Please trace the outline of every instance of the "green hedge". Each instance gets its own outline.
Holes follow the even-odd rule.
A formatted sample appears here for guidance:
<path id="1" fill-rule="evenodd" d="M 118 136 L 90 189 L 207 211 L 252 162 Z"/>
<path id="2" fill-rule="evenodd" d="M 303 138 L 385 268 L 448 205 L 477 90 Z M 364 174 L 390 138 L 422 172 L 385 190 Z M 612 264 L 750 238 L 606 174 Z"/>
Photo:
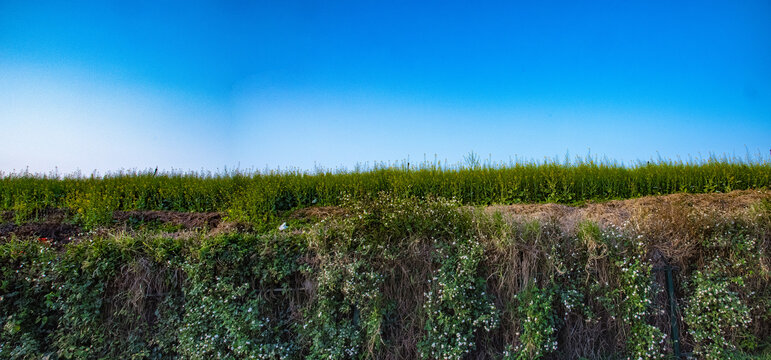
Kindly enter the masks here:
<path id="1" fill-rule="evenodd" d="M 457 201 L 382 194 L 370 200 L 347 203 L 351 216 L 281 232 L 169 238 L 153 233 L 100 235 L 56 249 L 36 240 L 16 239 L 0 244 L 0 359 L 158 359 L 411 358 L 461 359 L 478 357 L 516 359 L 559 358 L 663 358 L 671 354 L 669 321 L 661 321 L 661 287 L 655 279 L 651 254 L 674 244 L 648 242 L 635 227 L 613 227 L 584 222 L 567 231 L 552 223 L 519 222 L 460 208 Z M 699 237 L 684 245 L 691 250 L 675 279 L 685 326 L 679 334 L 685 347 L 699 358 L 724 358 L 769 352 L 771 295 L 768 266 L 771 205 L 759 204 L 749 215 L 706 218 Z"/>

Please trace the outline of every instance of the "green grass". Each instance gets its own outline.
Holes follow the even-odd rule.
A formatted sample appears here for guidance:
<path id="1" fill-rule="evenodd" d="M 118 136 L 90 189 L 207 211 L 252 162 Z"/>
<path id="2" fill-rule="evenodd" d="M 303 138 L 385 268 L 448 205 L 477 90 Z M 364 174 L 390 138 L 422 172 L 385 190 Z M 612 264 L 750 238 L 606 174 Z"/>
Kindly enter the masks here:
<path id="1" fill-rule="evenodd" d="M 184 173 L 125 172 L 92 177 L 72 176 L 63 178 L 25 173 L 0 175 L 0 210 L 13 211 L 17 221 L 34 219 L 50 208 L 67 208 L 82 224 L 91 225 L 103 223 L 111 218 L 112 210 L 170 210 L 188 212 L 221 212 L 236 220 L 261 224 L 268 223 L 279 213 L 299 207 L 342 204 L 344 194 L 354 200 L 372 198 L 383 192 L 405 196 L 454 198 L 463 204 L 476 205 L 553 202 L 570 204 L 685 192 L 690 193 L 727 192 L 740 189 L 763 189 L 771 186 L 771 163 L 767 158 L 745 161 L 729 158 L 690 162 L 662 160 L 628 166 L 609 161 L 581 160 L 561 163 L 557 161 L 501 164 L 480 164 L 473 155 L 465 166 L 443 167 L 436 163 L 427 163 L 417 166 L 380 166 L 364 171 L 319 171 L 312 173 L 298 171 L 272 172 Z"/>

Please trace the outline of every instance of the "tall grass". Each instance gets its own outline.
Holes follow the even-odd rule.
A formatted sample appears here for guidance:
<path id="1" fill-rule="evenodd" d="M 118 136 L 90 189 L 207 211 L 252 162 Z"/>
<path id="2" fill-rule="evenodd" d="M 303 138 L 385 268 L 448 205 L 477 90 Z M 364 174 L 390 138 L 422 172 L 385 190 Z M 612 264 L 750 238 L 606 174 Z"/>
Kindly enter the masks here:
<path id="1" fill-rule="evenodd" d="M 218 174 L 139 171 L 113 173 L 102 176 L 60 176 L 24 173 L 0 174 L 0 210 L 13 211 L 17 220 L 34 219 L 50 208 L 65 208 L 87 223 L 98 223 L 110 217 L 113 210 L 170 210 L 188 212 L 222 212 L 234 219 L 262 223 L 270 220 L 279 212 L 312 205 L 339 205 L 344 194 L 354 199 L 372 198 L 383 192 L 415 197 L 438 196 L 455 199 L 464 204 L 476 205 L 553 202 L 570 204 L 685 192 L 692 193 L 727 192 L 734 190 L 768 188 L 771 183 L 771 160 L 762 158 L 747 161 L 734 158 L 712 158 L 700 161 L 660 160 L 627 166 L 608 160 L 598 161 L 592 158 L 570 161 L 548 160 L 541 162 L 481 163 L 477 156 L 470 156 L 464 165 L 447 167 L 437 162 L 412 165 L 407 162 L 394 165 L 376 165 L 368 169 L 305 172 L 301 170 L 252 172 L 232 171 Z"/>

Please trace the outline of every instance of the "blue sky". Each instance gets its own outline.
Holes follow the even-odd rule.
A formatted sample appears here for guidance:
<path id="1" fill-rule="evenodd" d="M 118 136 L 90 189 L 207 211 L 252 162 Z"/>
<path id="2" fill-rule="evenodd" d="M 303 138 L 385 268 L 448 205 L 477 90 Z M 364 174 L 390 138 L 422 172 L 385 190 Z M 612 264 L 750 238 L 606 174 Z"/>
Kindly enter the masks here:
<path id="1" fill-rule="evenodd" d="M 771 1 L 714 2 L 604 1 L 480 2 L 372 2 L 368 1 L 258 2 L 41 2 L 0 0 L 0 170 L 7 172 L 28 167 L 33 171 L 112 171 L 124 168 L 201 169 L 350 167 L 357 163 L 429 158 L 457 162 L 471 150 L 495 161 L 593 154 L 628 162 L 660 156 L 684 158 L 720 154 L 770 153 L 771 135 Z"/>

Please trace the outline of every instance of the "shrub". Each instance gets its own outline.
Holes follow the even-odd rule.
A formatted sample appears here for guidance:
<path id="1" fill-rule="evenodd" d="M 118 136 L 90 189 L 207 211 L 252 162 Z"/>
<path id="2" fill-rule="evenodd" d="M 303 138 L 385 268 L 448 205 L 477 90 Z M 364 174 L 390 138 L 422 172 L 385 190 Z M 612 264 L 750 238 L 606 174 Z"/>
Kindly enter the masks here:
<path id="1" fill-rule="evenodd" d="M 292 279 L 301 268 L 297 260 L 302 251 L 295 237 L 272 235 L 228 235 L 203 240 L 201 247 L 183 266 L 187 275 L 187 281 L 183 289 L 185 298 L 183 314 L 180 320 L 178 352 L 183 358 L 198 359 L 245 359 L 249 358 L 266 359 L 285 358 L 295 356 L 299 349 L 293 340 L 296 336 L 288 303 L 275 298 L 274 292 L 292 291 Z"/>
<path id="2" fill-rule="evenodd" d="M 517 313 L 522 322 L 522 330 L 519 336 L 520 345 L 510 346 L 504 351 L 504 359 L 515 359 L 519 360 L 530 359 L 539 359 L 557 349 L 557 341 L 556 337 L 559 319 L 555 311 L 555 301 L 557 292 L 553 285 L 541 289 L 531 282 L 517 297 Z"/>
<path id="3" fill-rule="evenodd" d="M 458 239 L 449 244 L 437 243 L 436 261 L 441 265 L 431 280 L 430 290 L 425 296 L 424 310 L 426 315 L 425 335 L 418 345 L 421 356 L 425 358 L 442 359 L 460 359 L 475 349 L 477 335 L 484 332 L 489 332 L 498 327 L 500 314 L 486 292 L 485 278 L 480 276 L 478 267 L 483 255 L 482 247 L 476 240 Z"/>
<path id="4" fill-rule="evenodd" d="M 50 354 L 53 350 L 49 342 L 58 322 L 58 313 L 46 306 L 46 301 L 54 290 L 53 278 L 56 253 L 45 244 L 35 241 L 23 241 L 14 240 L 0 244 L 0 357 L 8 359 L 26 359 L 41 358 Z"/>

